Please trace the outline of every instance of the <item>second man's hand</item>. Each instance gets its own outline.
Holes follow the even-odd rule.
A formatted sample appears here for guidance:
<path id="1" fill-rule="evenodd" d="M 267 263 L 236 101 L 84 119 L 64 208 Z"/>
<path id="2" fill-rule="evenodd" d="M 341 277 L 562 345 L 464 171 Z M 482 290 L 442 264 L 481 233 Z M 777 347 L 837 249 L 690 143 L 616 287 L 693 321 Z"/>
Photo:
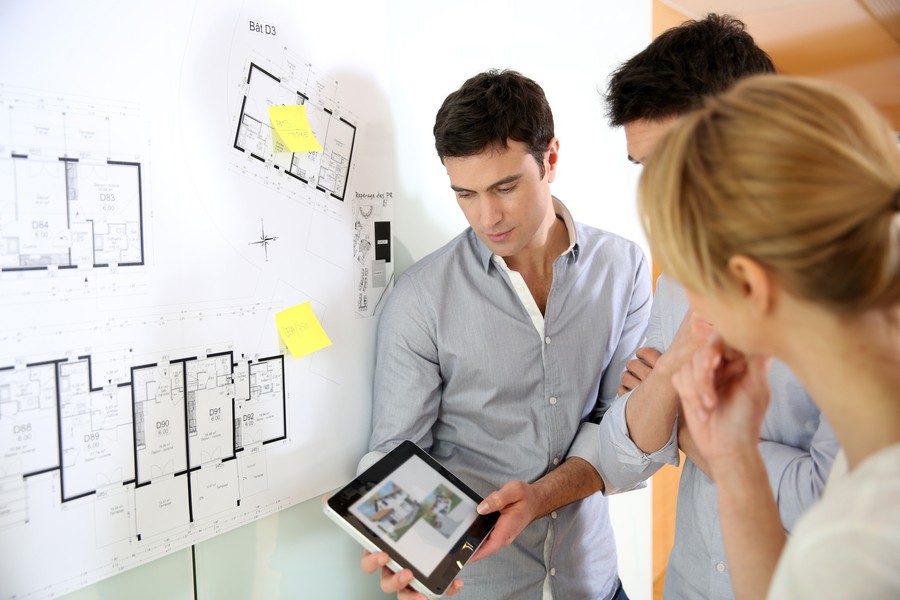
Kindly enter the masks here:
<path id="1" fill-rule="evenodd" d="M 540 516 L 537 512 L 539 503 L 536 492 L 533 485 L 522 481 L 510 481 L 484 499 L 477 508 L 479 514 L 487 514 L 500 511 L 500 516 L 493 530 L 472 557 L 472 562 L 482 559 L 511 544 L 516 538 L 532 521 Z"/>
<path id="2" fill-rule="evenodd" d="M 636 352 L 636 358 L 629 360 L 626 364 L 626 371 L 623 372 L 620 385 L 617 392 L 619 396 L 623 395 L 634 389 L 642 383 L 649 375 L 655 366 L 657 361 L 661 355 L 659 351 L 651 347 L 641 347 Z"/>

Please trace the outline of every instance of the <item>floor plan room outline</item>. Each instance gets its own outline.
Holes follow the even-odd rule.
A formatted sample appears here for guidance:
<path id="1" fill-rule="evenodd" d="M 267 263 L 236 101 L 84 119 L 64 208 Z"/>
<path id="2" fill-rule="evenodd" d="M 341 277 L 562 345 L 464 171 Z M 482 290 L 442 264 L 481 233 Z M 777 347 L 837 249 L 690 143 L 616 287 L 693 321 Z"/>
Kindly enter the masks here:
<path id="1" fill-rule="evenodd" d="M 262 163 L 271 163 L 275 170 L 282 172 L 301 183 L 313 186 L 319 191 L 339 200 L 344 201 L 355 140 L 356 126 L 336 113 L 333 109 L 320 105 L 306 93 L 288 88 L 281 79 L 251 61 L 245 82 L 246 88 L 237 122 L 234 148 L 245 153 Z M 307 118 L 316 139 L 324 149 L 319 152 L 287 153 L 275 153 L 273 149 L 272 131 L 268 114 L 268 106 L 305 104 Z"/>
<path id="2" fill-rule="evenodd" d="M 255 475 L 253 485 L 243 485 L 242 479 L 264 462 L 258 453 L 265 445 L 286 438 L 286 403 L 283 355 L 234 361 L 232 351 L 131 367 L 131 381 L 97 383 L 90 355 L 0 368 L 0 527 L 25 523 L 28 518 L 27 496 L 22 481 L 52 472 L 58 476 L 61 504 L 91 497 L 110 505 L 109 512 L 119 519 L 120 507 L 133 505 L 136 518 L 133 530 L 138 541 L 212 517 L 239 505 L 245 490 L 257 489 L 265 480 Z M 254 455 L 243 468 L 239 464 L 240 454 L 249 450 Z M 117 489 L 131 492 L 133 500 L 120 500 Z"/>
<path id="3" fill-rule="evenodd" d="M 95 161 L 64 157 L 56 159 L 37 158 L 22 154 L 13 154 L 8 157 L 0 157 L 0 269 L 7 271 L 46 269 L 52 265 L 62 269 L 82 267 L 135 266 L 144 264 L 144 230 L 141 170 L 140 162 L 107 160 Z"/>

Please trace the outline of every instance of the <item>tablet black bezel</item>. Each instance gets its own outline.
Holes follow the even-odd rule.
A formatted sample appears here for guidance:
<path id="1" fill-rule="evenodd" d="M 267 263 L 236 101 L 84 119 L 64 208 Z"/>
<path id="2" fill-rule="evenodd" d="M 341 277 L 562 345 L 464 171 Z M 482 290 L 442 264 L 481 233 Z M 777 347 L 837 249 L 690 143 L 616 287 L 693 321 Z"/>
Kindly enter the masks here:
<path id="1" fill-rule="evenodd" d="M 406 440 L 345 486 L 333 494 L 327 501 L 329 507 L 368 540 L 387 553 L 401 567 L 410 569 L 416 579 L 437 595 L 443 594 L 461 569 L 457 562 L 464 565 L 487 536 L 499 518 L 499 514 L 479 515 L 462 536 L 452 544 L 452 548 L 428 576 L 421 572 L 406 558 L 386 542 L 372 529 L 348 510 L 351 506 L 374 487 L 381 483 L 412 456 L 417 456 L 479 505 L 483 498 L 413 442 Z"/>

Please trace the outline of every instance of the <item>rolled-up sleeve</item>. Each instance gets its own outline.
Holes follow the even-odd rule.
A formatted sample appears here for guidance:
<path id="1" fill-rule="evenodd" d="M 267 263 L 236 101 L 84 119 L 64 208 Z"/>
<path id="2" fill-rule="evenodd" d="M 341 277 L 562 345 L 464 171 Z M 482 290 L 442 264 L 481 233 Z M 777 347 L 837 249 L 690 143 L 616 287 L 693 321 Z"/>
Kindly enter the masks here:
<path id="1" fill-rule="evenodd" d="M 808 450 L 770 441 L 760 441 L 759 448 L 768 472 L 771 487 L 774 492 L 785 531 L 790 533 L 800 516 L 819 500 L 822 494 L 833 463 L 840 449 L 839 444 L 824 416 L 820 416 L 819 425 L 812 439 Z"/>
<path id="2" fill-rule="evenodd" d="M 602 472 L 607 486 L 606 494 L 630 490 L 636 488 L 666 464 L 676 466 L 680 464 L 677 437 L 677 417 L 670 437 L 664 446 L 652 453 L 646 453 L 636 446 L 629 434 L 625 417 L 625 411 L 631 392 L 616 399 L 599 428 Z"/>

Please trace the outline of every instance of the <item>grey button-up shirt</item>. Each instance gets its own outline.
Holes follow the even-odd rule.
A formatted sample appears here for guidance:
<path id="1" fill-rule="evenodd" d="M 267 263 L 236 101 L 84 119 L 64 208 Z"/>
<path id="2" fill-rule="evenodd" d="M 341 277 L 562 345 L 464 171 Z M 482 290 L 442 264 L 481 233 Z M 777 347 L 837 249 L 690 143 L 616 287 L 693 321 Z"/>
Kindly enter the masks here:
<path id="1" fill-rule="evenodd" d="M 484 497 L 512 479 L 534 482 L 572 455 L 583 458 L 600 471 L 599 420 L 615 396 L 621 371 L 644 337 L 651 301 L 650 280 L 643 253 L 635 244 L 617 236 L 573 222 L 566 208 L 557 201 L 556 212 L 567 224 L 571 245 L 553 264 L 553 280 L 543 318 L 520 296 L 521 285 L 469 228 L 436 252 L 417 262 L 401 276 L 388 299 L 378 327 L 371 451 L 360 463 L 361 470 L 405 439 L 414 440 Z M 540 600 L 547 590 L 557 600 L 602 599 L 611 597 L 617 585 L 617 560 L 606 498 L 599 493 L 562 508 L 528 526 L 510 546 L 481 561 L 467 565 L 461 576 L 466 584 L 457 598 L 493 600 Z"/>
<path id="2" fill-rule="evenodd" d="M 800 515 L 816 502 L 822 493 L 839 445 L 829 425 L 801 386 L 782 362 L 772 360 L 769 377 L 771 400 L 762 426 L 760 448 L 785 529 L 789 533 Z M 680 478 L 676 512 L 675 543 L 669 558 L 664 589 L 664 599 L 734 599 L 721 531 L 715 483 L 687 458 Z M 601 464 L 605 469 L 604 473 L 615 487 L 628 488 L 649 477 L 665 464 L 678 465 L 677 421 L 667 444 L 655 453 L 645 454 L 630 439 L 625 418 L 625 409 L 630 393 L 615 400 L 605 417 L 601 429 Z M 683 289 L 663 275 L 658 279 L 646 345 L 663 352 L 670 346 L 677 330 L 690 307 Z"/>

